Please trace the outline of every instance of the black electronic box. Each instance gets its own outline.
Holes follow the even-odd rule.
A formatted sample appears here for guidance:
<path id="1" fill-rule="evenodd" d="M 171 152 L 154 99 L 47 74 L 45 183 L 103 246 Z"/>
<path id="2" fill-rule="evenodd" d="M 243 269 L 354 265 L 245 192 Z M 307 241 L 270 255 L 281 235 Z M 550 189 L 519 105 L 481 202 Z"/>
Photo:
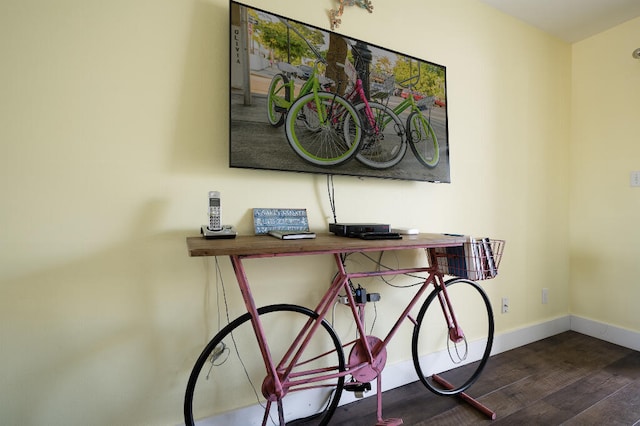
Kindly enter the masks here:
<path id="1" fill-rule="evenodd" d="M 329 231 L 339 236 L 352 237 L 367 233 L 386 233 L 390 232 L 390 224 L 381 224 L 349 223 L 329 223 Z"/>

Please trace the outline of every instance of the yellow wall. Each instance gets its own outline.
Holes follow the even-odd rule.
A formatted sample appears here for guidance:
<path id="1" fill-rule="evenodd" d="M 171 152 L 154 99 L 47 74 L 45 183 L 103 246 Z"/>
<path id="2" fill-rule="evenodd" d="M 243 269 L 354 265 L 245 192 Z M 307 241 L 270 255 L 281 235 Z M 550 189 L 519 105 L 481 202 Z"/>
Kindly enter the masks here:
<path id="1" fill-rule="evenodd" d="M 214 285 L 213 259 L 188 259 L 184 240 L 206 220 L 206 193 L 213 188 L 222 192 L 225 223 L 234 223 L 243 234 L 251 232 L 251 207 L 307 207 L 313 229 L 325 230 L 330 213 L 323 176 L 228 169 L 228 0 L 59 0 L 3 0 L 0 15 L 0 177 L 0 343 L 1 423 L 8 425 L 171 425 L 181 421 L 183 391 L 191 364 L 217 325 L 211 299 L 205 297 Z M 599 258 L 587 279 L 573 274 L 575 312 L 639 329 L 639 324 L 613 306 L 599 316 L 597 287 L 632 291 L 631 255 L 617 261 L 633 244 L 631 191 L 624 186 L 635 155 L 629 115 L 637 108 L 638 62 L 628 66 L 617 61 L 630 60 L 630 46 L 617 59 L 594 39 L 575 47 L 573 102 L 584 103 L 571 115 L 572 47 L 473 0 L 403 0 L 399 2 L 376 1 L 373 15 L 355 8 L 345 11 L 342 33 L 447 66 L 452 183 L 447 185 L 339 177 L 335 178 L 338 218 L 344 221 L 382 221 L 419 228 L 424 232 L 458 232 L 507 239 L 507 249 L 499 277 L 485 285 L 495 306 L 503 295 L 511 299 L 511 313 L 496 316 L 498 334 L 566 315 L 569 309 L 569 182 L 575 181 L 574 237 L 589 236 L 574 262 Z M 282 301 L 309 304 L 321 294 L 333 272 L 329 258 L 307 258 L 253 261 L 248 276 L 258 281 L 256 296 L 260 304 Z M 327 11 L 334 1 L 256 0 L 249 3 L 328 28 Z M 220 258 L 229 293 L 231 316 L 241 312 L 228 261 Z M 385 323 L 385 301 L 405 296 L 374 283 L 383 295 L 378 321 Z M 570 121 L 574 120 L 576 161 L 569 161 Z M 624 247 L 614 243 L 602 254 L 601 238 L 628 239 Z M 409 359 L 408 342 L 406 351 L 393 352 L 390 362 Z M 550 288 L 550 304 L 539 303 L 542 287 Z M 621 293 L 615 300 L 631 310 L 631 299 Z M 617 284 L 597 277 L 619 277 Z"/>
<path id="2" fill-rule="evenodd" d="M 638 127 L 640 120 L 640 60 L 632 58 L 632 52 L 640 46 L 640 19 L 635 19 L 572 46 L 573 66 L 571 165 L 571 313 L 600 322 L 640 332 L 640 316 L 638 306 L 640 298 L 640 226 L 638 222 L 640 215 L 640 188 L 630 187 L 630 171 L 640 170 L 640 143 Z M 604 328 L 600 331 L 604 334 L 608 331 Z"/>

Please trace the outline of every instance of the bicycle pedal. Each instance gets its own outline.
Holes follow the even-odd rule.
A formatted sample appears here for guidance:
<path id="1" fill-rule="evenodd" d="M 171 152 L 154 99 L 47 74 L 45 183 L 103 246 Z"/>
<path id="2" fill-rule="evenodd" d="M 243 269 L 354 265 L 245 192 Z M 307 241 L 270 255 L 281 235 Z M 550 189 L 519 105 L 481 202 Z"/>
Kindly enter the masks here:
<path id="1" fill-rule="evenodd" d="M 363 393 L 371 390 L 371 383 L 351 382 L 347 383 L 343 386 L 344 390 L 351 392 L 358 393 L 362 394 Z"/>

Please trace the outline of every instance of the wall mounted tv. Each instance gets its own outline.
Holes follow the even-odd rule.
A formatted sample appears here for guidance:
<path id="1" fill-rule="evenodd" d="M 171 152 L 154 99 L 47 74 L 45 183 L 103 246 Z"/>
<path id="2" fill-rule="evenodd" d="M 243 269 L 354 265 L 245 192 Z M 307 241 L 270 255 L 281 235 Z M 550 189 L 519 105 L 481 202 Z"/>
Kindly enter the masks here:
<path id="1" fill-rule="evenodd" d="M 350 38 L 266 11 L 230 1 L 230 166 L 234 167 L 437 182 L 450 182 L 446 84 L 446 68 L 431 62 L 377 46 L 366 41 Z"/>

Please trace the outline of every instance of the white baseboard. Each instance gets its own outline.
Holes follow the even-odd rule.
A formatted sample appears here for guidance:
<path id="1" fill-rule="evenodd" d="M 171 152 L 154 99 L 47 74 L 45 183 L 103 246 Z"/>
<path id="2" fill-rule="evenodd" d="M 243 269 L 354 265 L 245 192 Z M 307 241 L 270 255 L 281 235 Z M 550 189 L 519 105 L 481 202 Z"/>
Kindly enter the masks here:
<path id="1" fill-rule="evenodd" d="M 564 316 L 541 323 L 528 326 L 518 329 L 495 335 L 491 354 L 494 355 L 564 332 L 570 330 L 571 322 L 570 316 Z M 418 379 L 413 364 L 413 360 L 409 360 L 394 364 L 387 365 L 383 371 L 383 378 L 382 383 L 384 391 L 388 390 L 414 382 Z M 468 359 L 469 362 L 476 361 L 479 357 L 475 359 Z M 342 406 L 342 400 L 347 400 L 343 395 L 341 402 Z M 367 395 L 376 395 L 372 392 Z M 438 355 L 430 355 L 435 358 Z M 435 371 L 438 371 L 436 364 Z"/>
<path id="2" fill-rule="evenodd" d="M 571 330 L 605 341 L 635 350 L 640 352 L 640 332 L 630 330 L 604 323 L 577 316 L 571 315 Z"/>
<path id="3" fill-rule="evenodd" d="M 495 336 L 492 351 L 493 355 L 523 346 L 530 343 L 570 330 L 632 349 L 640 351 L 640 333 L 576 316 L 568 315 L 540 323 L 527 326 L 499 334 Z M 416 381 L 417 379 L 412 359 L 385 366 L 382 376 L 382 390 L 387 391 Z M 249 407 L 239 410 L 222 414 L 216 418 L 215 424 L 237 424 L 238 419 L 243 419 L 245 424 L 255 408 Z M 355 396 L 349 392 L 343 392 L 340 405 L 347 404 L 356 400 Z M 372 384 L 372 390 L 366 394 L 366 397 L 376 396 L 376 385 L 375 380 Z M 198 425 L 214 425 L 213 419 L 198 421 Z M 438 354 L 432 354 L 434 358 Z"/>
<path id="4" fill-rule="evenodd" d="M 495 336 L 492 351 L 492 355 L 511 350 L 542 339 L 570 330 L 571 324 L 571 316 L 563 316 L 540 323 L 526 326 L 518 329 L 505 332 Z"/>

